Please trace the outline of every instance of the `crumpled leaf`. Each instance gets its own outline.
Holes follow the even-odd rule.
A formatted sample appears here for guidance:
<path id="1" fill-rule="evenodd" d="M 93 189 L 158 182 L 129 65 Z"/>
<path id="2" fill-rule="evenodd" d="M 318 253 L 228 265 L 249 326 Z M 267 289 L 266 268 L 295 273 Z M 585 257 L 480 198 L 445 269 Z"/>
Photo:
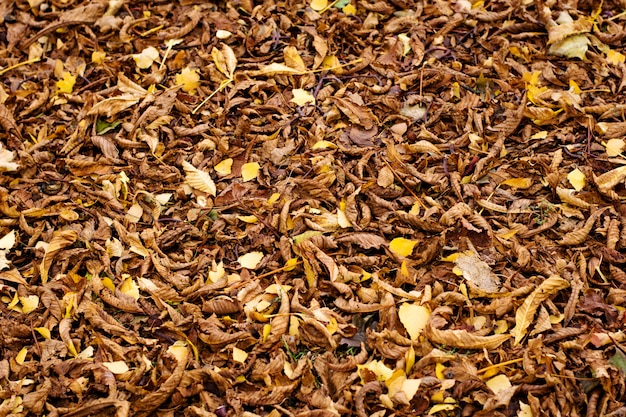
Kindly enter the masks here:
<path id="1" fill-rule="evenodd" d="M 557 275 L 553 275 L 544 281 L 527 297 L 522 305 L 517 309 L 515 318 L 516 326 L 511 331 L 511 335 L 515 337 L 515 345 L 519 344 L 526 334 L 528 328 L 534 319 L 536 311 L 542 303 L 562 289 L 569 287 L 569 282 Z"/>
<path id="2" fill-rule="evenodd" d="M 55 255 L 63 249 L 71 245 L 76 241 L 78 234 L 75 230 L 58 230 L 53 233 L 53 237 L 47 246 L 41 264 L 39 265 L 39 269 L 42 283 L 46 283 L 48 280 L 48 273 Z"/>
<path id="3" fill-rule="evenodd" d="M 150 46 L 144 49 L 143 49 L 141 53 L 132 55 L 133 59 L 134 59 L 136 64 L 139 69 L 145 69 L 150 68 L 155 60 L 159 59 L 160 55 L 157 49 L 152 46 Z"/>
<path id="4" fill-rule="evenodd" d="M 216 196 L 216 186 L 211 177 L 209 173 L 198 169 L 188 162 L 183 161 L 182 165 L 184 170 L 186 174 L 185 181 L 189 186 L 196 190 L 204 192 L 212 196 Z"/>
<path id="5" fill-rule="evenodd" d="M 461 275 L 481 290 L 494 293 L 498 291 L 500 287 L 500 281 L 496 275 L 491 270 L 488 264 L 481 260 L 478 256 L 471 252 L 459 254 L 454 260 L 455 264 L 454 272 Z"/>

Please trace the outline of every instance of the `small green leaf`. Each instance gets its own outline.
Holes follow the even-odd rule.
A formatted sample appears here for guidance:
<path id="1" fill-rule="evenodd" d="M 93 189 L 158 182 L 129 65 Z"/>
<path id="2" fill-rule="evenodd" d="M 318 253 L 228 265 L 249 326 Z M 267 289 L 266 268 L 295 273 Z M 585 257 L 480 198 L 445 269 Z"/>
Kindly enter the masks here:
<path id="1" fill-rule="evenodd" d="M 96 131 L 98 135 L 102 135 L 117 128 L 120 124 L 121 126 L 121 121 L 109 122 L 102 120 L 98 119 L 96 122 Z"/>
<path id="2" fill-rule="evenodd" d="M 350 5 L 350 0 L 339 0 L 335 3 L 334 3 L 333 7 L 337 8 L 342 9 L 348 5 L 349 3 Z"/>

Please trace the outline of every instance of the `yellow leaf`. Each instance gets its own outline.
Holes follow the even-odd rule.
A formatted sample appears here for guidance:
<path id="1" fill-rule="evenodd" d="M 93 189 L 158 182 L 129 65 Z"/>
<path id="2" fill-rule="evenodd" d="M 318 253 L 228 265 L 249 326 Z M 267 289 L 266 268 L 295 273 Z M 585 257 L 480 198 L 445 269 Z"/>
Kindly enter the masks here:
<path id="1" fill-rule="evenodd" d="M 413 241 L 402 237 L 398 237 L 393 239 L 390 243 L 389 248 L 391 252 L 398 256 L 406 257 L 412 254 L 414 248 L 418 241 Z"/>
<path id="2" fill-rule="evenodd" d="M 241 169 L 242 177 L 243 181 L 246 182 L 254 179 L 257 177 L 260 167 L 260 165 L 256 162 L 250 162 L 252 163 L 247 163 L 243 165 Z"/>
<path id="3" fill-rule="evenodd" d="M 557 275 L 553 275 L 544 281 L 529 295 L 521 306 L 516 310 L 516 326 L 510 332 L 515 338 L 515 345 L 517 345 L 524 337 L 528 328 L 533 320 L 536 312 L 540 304 L 554 294 L 563 289 L 569 287 L 569 282 Z"/>
<path id="4" fill-rule="evenodd" d="M 200 76 L 197 70 L 193 69 L 193 70 L 188 67 L 184 67 L 180 73 L 175 75 L 175 81 L 176 85 L 181 85 L 183 91 L 191 94 L 195 94 L 196 90 L 200 84 Z"/>
<path id="5" fill-rule="evenodd" d="M 214 170 L 221 176 L 223 176 L 230 175 L 232 170 L 233 160 L 232 158 L 228 158 L 223 160 L 216 165 L 214 166 Z"/>
<path id="6" fill-rule="evenodd" d="M 507 185 L 513 188 L 523 189 L 527 189 L 533 185 L 533 182 L 531 178 L 511 178 L 502 182 L 501 185 Z"/>
<path id="7" fill-rule="evenodd" d="M 312 150 L 326 149 L 330 148 L 333 149 L 337 149 L 337 145 L 329 141 L 323 140 L 319 140 L 321 141 L 317 141 L 312 147 Z"/>
<path id="8" fill-rule="evenodd" d="M 225 40 L 231 37 L 232 35 L 232 33 L 226 30 L 221 30 L 221 29 L 216 31 L 216 37 L 221 40 Z"/>
<path id="9" fill-rule="evenodd" d="M 128 274 L 120 287 L 120 291 L 124 294 L 131 297 L 136 300 L 138 300 L 140 296 L 139 290 L 139 286 L 135 282 Z"/>
<path id="10" fill-rule="evenodd" d="M 62 78 L 56 82 L 57 89 L 58 89 L 57 93 L 64 93 L 71 94 L 74 86 L 76 82 L 77 77 L 73 75 L 67 71 L 62 72 Z"/>
<path id="11" fill-rule="evenodd" d="M 263 258 L 265 254 L 258 252 L 251 252 L 243 255 L 238 258 L 238 262 L 243 268 L 250 269 L 255 269 Z"/>
<path id="12" fill-rule="evenodd" d="M 607 155 L 610 157 L 614 157 L 620 155 L 626 143 L 623 139 L 610 139 L 605 143 Z"/>
<path id="13" fill-rule="evenodd" d="M 49 329 L 45 327 L 37 327 L 33 329 L 38 332 L 41 336 L 48 340 L 49 339 L 51 338 L 51 333 Z"/>
<path id="14" fill-rule="evenodd" d="M 443 371 L 448 368 L 442 363 L 438 363 L 440 362 L 436 363 L 435 371 L 435 375 L 438 379 L 442 380 L 446 379 L 444 374 Z"/>
<path id="15" fill-rule="evenodd" d="M 361 376 L 362 380 L 364 375 L 359 372 L 363 369 L 365 369 L 375 374 L 377 380 L 381 381 L 385 381 L 393 376 L 393 370 L 388 367 L 381 361 L 375 360 L 363 365 L 357 365 L 358 371 Z"/>
<path id="16" fill-rule="evenodd" d="M 614 65 L 618 65 L 624 63 L 626 60 L 626 56 L 625 56 L 621 53 L 612 49 L 610 49 L 606 52 L 607 56 L 607 62 L 610 64 Z"/>
<path id="17" fill-rule="evenodd" d="M 310 5 L 313 10 L 318 11 L 319 11 L 323 10 L 328 7 L 328 0 L 311 0 L 311 1 Z"/>
<path id="18" fill-rule="evenodd" d="M 433 415 L 441 411 L 451 411 L 455 409 L 456 405 L 452 404 L 436 404 L 428 411 L 428 415 Z"/>
<path id="19" fill-rule="evenodd" d="M 539 131 L 531 136 L 530 139 L 534 139 L 532 140 L 539 139 L 544 139 L 548 136 L 548 132 L 546 131 Z"/>
<path id="20" fill-rule="evenodd" d="M 106 277 L 101 280 L 104 287 L 109 289 L 110 291 L 115 292 L 115 285 L 112 280 L 108 277 Z"/>
<path id="21" fill-rule="evenodd" d="M 342 8 L 343 13 L 349 16 L 350 15 L 355 15 L 356 13 L 356 8 L 351 4 L 349 4 Z"/>
<path id="22" fill-rule="evenodd" d="M 248 353 L 243 350 L 233 346 L 233 350 L 232 355 L 234 361 L 240 363 L 245 363 L 248 357 Z"/>
<path id="23" fill-rule="evenodd" d="M 198 169 L 188 162 L 183 161 L 182 165 L 184 170 L 186 174 L 185 181 L 188 185 L 194 189 L 204 192 L 212 196 L 216 196 L 216 188 L 215 184 L 208 173 Z"/>
<path id="24" fill-rule="evenodd" d="M 188 354 L 188 347 L 186 342 L 182 341 L 177 341 L 167 349 L 167 352 L 174 356 L 178 362 L 186 361 Z"/>
<path id="25" fill-rule="evenodd" d="M 263 328 L 262 337 L 262 342 L 266 342 L 271 332 L 271 324 L 265 324 Z"/>
<path id="26" fill-rule="evenodd" d="M 103 64 L 106 56 L 106 52 L 102 51 L 94 51 L 92 54 L 91 58 L 92 62 L 93 63 L 98 65 Z"/>
<path id="27" fill-rule="evenodd" d="M 585 174 L 582 172 L 577 168 L 573 170 L 567 175 L 567 178 L 570 183 L 576 191 L 580 191 L 585 187 L 586 179 Z"/>
<path id="28" fill-rule="evenodd" d="M 123 361 L 115 361 L 111 362 L 102 362 L 102 365 L 108 369 L 114 374 L 123 374 L 129 371 L 129 368 L 127 364 Z"/>
<path id="29" fill-rule="evenodd" d="M 272 205 L 277 202 L 280 197 L 280 193 L 273 193 L 268 199 L 267 203 L 271 206 Z"/>
<path id="30" fill-rule="evenodd" d="M 403 48 L 402 55 L 403 57 L 407 55 L 412 49 L 410 44 L 410 40 L 409 36 L 405 33 L 398 35 L 398 39 L 402 44 Z"/>
<path id="31" fill-rule="evenodd" d="M 253 215 L 249 215 L 245 216 L 237 215 L 236 217 L 237 219 L 249 224 L 254 224 L 258 222 L 258 218 L 257 217 Z"/>
<path id="32" fill-rule="evenodd" d="M 306 90 L 302 89 L 292 89 L 293 98 L 289 101 L 299 105 L 297 106 L 302 106 L 308 103 L 312 103 L 314 105 L 316 101 L 314 96 Z"/>
<path id="33" fill-rule="evenodd" d="M 292 271 L 296 267 L 298 263 L 298 259 L 296 258 L 290 258 L 285 264 L 285 265 L 283 268 L 284 271 Z"/>
<path id="34" fill-rule="evenodd" d="M 16 356 L 15 361 L 20 365 L 22 365 L 25 361 L 28 350 L 26 347 L 23 347 L 18 353 Z"/>
<path id="35" fill-rule="evenodd" d="M 152 46 L 151 46 L 144 49 L 141 53 L 137 54 L 133 54 L 132 56 L 136 63 L 137 67 L 141 69 L 145 69 L 150 68 L 154 61 L 160 57 L 158 50 Z"/>
<path id="36" fill-rule="evenodd" d="M 22 305 L 22 311 L 25 315 L 33 311 L 38 307 L 39 301 L 39 297 L 36 295 L 29 295 L 31 296 L 23 297 L 19 297 L 20 301 Z"/>
<path id="37" fill-rule="evenodd" d="M 415 304 L 403 303 L 399 308 L 398 315 L 401 322 L 404 326 L 412 341 L 413 340 L 417 340 L 422 331 L 425 327 L 430 317 L 430 311 L 427 307 Z"/>
<path id="38" fill-rule="evenodd" d="M 496 395 L 502 391 L 506 390 L 512 386 L 510 381 L 507 376 L 503 374 L 498 374 L 500 375 L 495 376 L 487 381 L 486 384 Z"/>

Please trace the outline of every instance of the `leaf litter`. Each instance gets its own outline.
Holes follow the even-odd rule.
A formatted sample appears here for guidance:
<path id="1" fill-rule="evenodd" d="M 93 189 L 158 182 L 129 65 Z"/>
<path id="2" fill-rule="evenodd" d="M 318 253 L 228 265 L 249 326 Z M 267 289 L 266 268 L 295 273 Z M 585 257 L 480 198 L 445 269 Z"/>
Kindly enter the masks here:
<path id="1" fill-rule="evenodd" d="M 43 415 L 336 416 L 341 415 L 616 416 L 625 414 L 626 204 L 623 98 L 626 81 L 623 2 L 465 1 L 222 1 L 125 2 L 8 1 L 1 4 L 0 59 L 0 213 L 0 414 L 10 416 Z"/>

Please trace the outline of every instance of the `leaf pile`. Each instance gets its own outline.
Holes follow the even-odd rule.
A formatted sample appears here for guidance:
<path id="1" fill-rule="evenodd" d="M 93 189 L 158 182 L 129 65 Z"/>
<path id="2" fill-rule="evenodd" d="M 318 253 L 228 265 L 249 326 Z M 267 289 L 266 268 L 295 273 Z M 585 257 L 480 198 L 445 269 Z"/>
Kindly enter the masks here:
<path id="1" fill-rule="evenodd" d="M 591 2 L 354 0 L 104 1 L 10 0 L 0 3 L 0 126 L 0 415 L 100 416 L 330 416 L 452 415 L 475 416 L 617 416 L 625 414 L 626 195 L 624 1 Z"/>

